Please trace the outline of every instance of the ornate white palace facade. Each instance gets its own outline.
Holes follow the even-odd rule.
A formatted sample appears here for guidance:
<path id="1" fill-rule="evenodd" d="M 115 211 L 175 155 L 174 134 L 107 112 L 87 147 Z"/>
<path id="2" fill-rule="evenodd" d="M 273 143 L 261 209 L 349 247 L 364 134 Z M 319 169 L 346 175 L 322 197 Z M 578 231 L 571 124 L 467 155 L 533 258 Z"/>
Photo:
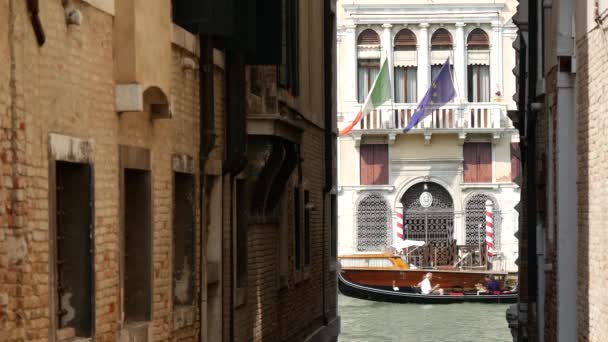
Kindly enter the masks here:
<path id="1" fill-rule="evenodd" d="M 518 134 L 507 115 L 508 110 L 514 110 L 515 78 L 512 73 L 515 63 L 515 52 L 511 45 L 516 37 L 516 28 L 510 19 L 515 9 L 516 1 L 506 0 L 487 1 L 471 0 L 464 2 L 445 0 L 338 0 L 338 126 L 345 127 L 348 114 L 358 112 L 384 58 L 388 59 L 393 100 L 372 111 L 348 134 L 339 138 L 339 237 L 339 254 L 382 252 L 396 240 L 395 228 L 398 212 L 403 212 L 405 239 L 425 240 L 429 248 L 421 250 L 418 261 L 425 259 L 435 265 L 452 264 L 468 253 L 469 259 L 460 261 L 472 265 L 485 263 L 486 201 L 491 201 L 494 215 L 494 248 L 493 269 L 516 270 L 517 248 L 516 231 L 518 216 L 513 207 L 519 202 L 520 190 L 513 181 L 519 174 Z M 445 106 L 433 109 L 430 115 L 405 135 L 403 130 L 438 70 L 449 57 L 457 97 Z M 433 199 L 429 208 L 423 207 L 418 199 L 424 191 L 430 193 Z"/>

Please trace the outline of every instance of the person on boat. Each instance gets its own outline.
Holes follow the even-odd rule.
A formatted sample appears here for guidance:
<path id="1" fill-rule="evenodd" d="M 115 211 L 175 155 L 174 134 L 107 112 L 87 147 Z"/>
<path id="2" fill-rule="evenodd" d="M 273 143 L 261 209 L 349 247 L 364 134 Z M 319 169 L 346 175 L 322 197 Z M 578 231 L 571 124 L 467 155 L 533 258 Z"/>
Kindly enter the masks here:
<path id="1" fill-rule="evenodd" d="M 443 295 L 443 289 L 439 288 L 440 284 L 436 284 L 434 287 L 431 285 L 432 273 L 431 274 L 430 272 L 425 275 L 423 279 L 418 285 L 419 286 L 420 286 L 421 293 L 426 295 L 431 294 L 436 294 Z"/>
<path id="2" fill-rule="evenodd" d="M 496 280 L 489 276 L 485 276 L 485 289 L 486 287 L 488 293 L 493 294 L 498 294 L 500 290 L 500 283 Z"/>

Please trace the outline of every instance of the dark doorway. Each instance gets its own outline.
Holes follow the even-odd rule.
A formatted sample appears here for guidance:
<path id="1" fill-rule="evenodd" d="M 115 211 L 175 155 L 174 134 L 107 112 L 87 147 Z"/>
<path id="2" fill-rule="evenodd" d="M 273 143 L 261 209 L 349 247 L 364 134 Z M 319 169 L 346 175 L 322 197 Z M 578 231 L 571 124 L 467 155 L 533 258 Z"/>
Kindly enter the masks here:
<path id="1" fill-rule="evenodd" d="M 130 169 L 124 169 L 124 274 L 124 308 L 125 322 L 149 321 L 151 317 L 151 274 L 152 270 L 151 259 L 151 207 L 150 184 L 150 175 L 149 171 Z"/>
<path id="2" fill-rule="evenodd" d="M 173 233 L 173 306 L 194 304 L 195 270 L 195 180 L 193 174 L 179 173 L 174 173 Z"/>
<path id="3" fill-rule="evenodd" d="M 93 274 L 92 239 L 93 233 L 91 215 L 92 217 L 92 195 L 91 170 L 90 165 L 56 161 L 56 251 L 55 260 L 57 272 L 57 311 L 59 329 L 74 329 L 73 334 L 78 337 L 90 337 L 92 333 L 92 322 L 93 294 L 92 286 Z"/>

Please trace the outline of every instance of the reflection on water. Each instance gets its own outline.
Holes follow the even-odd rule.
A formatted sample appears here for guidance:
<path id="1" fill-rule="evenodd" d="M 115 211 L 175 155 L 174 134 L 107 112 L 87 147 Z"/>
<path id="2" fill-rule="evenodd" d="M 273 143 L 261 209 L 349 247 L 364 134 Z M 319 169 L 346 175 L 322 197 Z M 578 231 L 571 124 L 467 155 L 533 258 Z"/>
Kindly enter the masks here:
<path id="1" fill-rule="evenodd" d="M 507 342 L 512 340 L 505 316 L 508 304 L 480 304 L 476 303 L 439 305 L 400 304 L 374 302 L 352 298 L 339 294 L 339 313 L 341 317 L 341 327 L 340 342 L 383 342 L 387 341 L 410 342 Z"/>

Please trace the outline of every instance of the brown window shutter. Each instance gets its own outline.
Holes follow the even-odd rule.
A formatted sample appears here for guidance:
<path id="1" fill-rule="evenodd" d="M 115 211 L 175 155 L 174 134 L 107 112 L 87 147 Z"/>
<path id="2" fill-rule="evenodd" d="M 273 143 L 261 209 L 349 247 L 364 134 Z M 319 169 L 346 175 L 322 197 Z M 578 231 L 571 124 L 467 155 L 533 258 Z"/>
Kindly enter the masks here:
<path id="1" fill-rule="evenodd" d="M 463 154 L 464 162 L 463 160 L 464 170 L 464 183 L 472 183 L 477 182 L 477 144 L 473 143 L 465 143 L 463 146 Z"/>
<path id="2" fill-rule="evenodd" d="M 373 145 L 360 145 L 360 185 L 369 185 L 373 184 Z"/>
<path id="3" fill-rule="evenodd" d="M 511 171 L 512 181 L 515 182 L 516 178 L 520 175 L 521 171 L 521 163 L 520 154 L 519 143 L 511 143 Z"/>
<path id="4" fill-rule="evenodd" d="M 403 29 L 399 31 L 395 37 L 394 44 L 394 48 L 396 51 L 401 50 L 416 50 L 417 40 L 415 34 L 411 30 L 407 29 Z"/>
<path id="5" fill-rule="evenodd" d="M 469 35 L 467 39 L 468 50 L 469 49 L 489 49 L 489 39 L 487 34 L 482 29 L 478 28 L 472 31 Z"/>
<path id="6" fill-rule="evenodd" d="M 453 43 L 452 42 L 452 37 L 451 35 L 446 29 L 440 28 L 433 33 L 431 40 L 431 47 L 434 48 L 445 48 L 452 47 Z"/>
<path id="7" fill-rule="evenodd" d="M 374 30 L 370 29 L 367 29 L 360 33 L 357 42 L 358 45 L 380 45 L 380 39 L 378 35 Z"/>
<path id="8" fill-rule="evenodd" d="M 492 147 L 491 143 L 478 143 L 478 169 L 477 182 L 484 183 L 492 183 Z"/>
<path id="9" fill-rule="evenodd" d="M 374 185 L 384 185 L 388 184 L 388 167 L 389 169 L 388 160 L 388 145 L 384 144 L 372 145 L 375 146 L 374 151 L 374 170 L 375 168 L 374 177 Z"/>

